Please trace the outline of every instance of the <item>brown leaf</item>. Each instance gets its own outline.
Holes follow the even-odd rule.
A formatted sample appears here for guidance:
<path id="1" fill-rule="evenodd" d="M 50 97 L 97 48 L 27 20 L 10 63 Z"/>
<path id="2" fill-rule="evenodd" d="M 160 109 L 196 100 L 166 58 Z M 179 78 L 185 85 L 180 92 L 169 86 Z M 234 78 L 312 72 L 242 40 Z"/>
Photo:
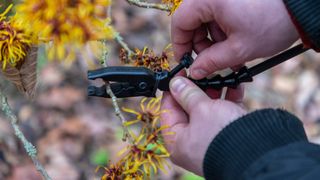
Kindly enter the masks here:
<path id="1" fill-rule="evenodd" d="M 36 85 L 37 81 L 37 52 L 38 48 L 36 47 L 32 47 L 28 53 L 27 57 L 25 59 L 22 64 L 16 67 L 8 66 L 6 68 L 2 73 L 5 77 L 7 79 L 13 83 L 18 89 L 18 90 L 24 94 L 29 98 L 33 98 L 35 94 Z"/>

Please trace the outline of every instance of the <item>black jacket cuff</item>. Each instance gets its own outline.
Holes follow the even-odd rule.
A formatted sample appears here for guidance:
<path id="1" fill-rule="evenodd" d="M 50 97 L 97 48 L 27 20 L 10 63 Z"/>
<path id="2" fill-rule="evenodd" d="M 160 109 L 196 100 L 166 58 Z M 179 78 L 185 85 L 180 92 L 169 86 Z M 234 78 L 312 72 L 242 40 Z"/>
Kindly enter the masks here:
<path id="1" fill-rule="evenodd" d="M 295 142 L 302 141 L 308 141 L 302 124 L 294 115 L 282 110 L 264 109 L 266 110 L 260 110 L 249 114 L 235 121 L 221 131 L 214 139 L 209 146 L 204 159 L 203 166 L 204 174 L 206 179 L 241 179 L 243 173 L 252 163 L 265 154 L 270 151 Z"/>
<path id="2" fill-rule="evenodd" d="M 292 19 L 298 30 L 301 38 L 306 46 L 315 49 L 316 51 L 320 51 L 320 9 L 320 4 L 318 0 L 284 0 L 284 2 L 292 18 Z"/>

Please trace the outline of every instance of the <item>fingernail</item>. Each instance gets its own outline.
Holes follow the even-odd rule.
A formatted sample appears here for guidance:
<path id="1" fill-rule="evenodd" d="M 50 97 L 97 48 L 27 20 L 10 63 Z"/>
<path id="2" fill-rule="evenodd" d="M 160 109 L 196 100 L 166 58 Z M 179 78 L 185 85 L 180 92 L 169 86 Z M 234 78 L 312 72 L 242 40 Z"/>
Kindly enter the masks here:
<path id="1" fill-rule="evenodd" d="M 181 78 L 176 78 L 174 79 L 173 79 L 170 85 L 171 85 L 172 92 L 173 91 L 176 93 L 180 93 L 186 86 L 186 85 L 185 81 Z"/>
<path id="2" fill-rule="evenodd" d="M 196 69 L 192 71 L 191 74 L 192 77 L 203 77 L 208 75 L 208 72 L 202 69 Z"/>

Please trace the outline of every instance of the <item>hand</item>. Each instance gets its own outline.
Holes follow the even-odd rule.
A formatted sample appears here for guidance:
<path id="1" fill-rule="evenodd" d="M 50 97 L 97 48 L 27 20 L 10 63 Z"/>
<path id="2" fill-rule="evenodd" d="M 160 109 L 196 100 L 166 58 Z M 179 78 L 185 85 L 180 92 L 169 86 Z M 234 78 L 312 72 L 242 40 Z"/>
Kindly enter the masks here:
<path id="1" fill-rule="evenodd" d="M 241 87 L 235 90 L 229 89 L 226 95 L 227 100 L 211 99 L 208 95 L 189 80 L 183 77 L 176 77 L 171 81 L 170 86 L 171 95 L 170 93 L 164 94 L 161 108 L 170 112 L 163 113 L 161 118 L 162 125 L 167 125 L 171 127 L 165 131 L 175 132 L 175 135 L 171 136 L 165 136 L 164 138 L 167 148 L 171 154 L 171 158 L 174 163 L 182 167 L 199 175 L 203 175 L 202 169 L 202 165 L 207 148 L 211 142 L 220 131 L 233 121 L 247 113 L 240 105 L 242 101 L 243 94 L 243 90 Z M 213 98 L 217 98 L 220 97 L 220 92 L 213 91 L 208 94 Z"/>
<path id="2" fill-rule="evenodd" d="M 195 79 L 201 79 L 216 71 L 229 67 L 234 67 L 256 58 L 270 56 L 275 54 L 289 47 L 292 43 L 298 39 L 298 34 L 291 20 L 283 2 L 280 0 L 261 0 L 257 1 L 251 0 L 184 0 L 173 16 L 172 21 L 172 39 L 176 59 L 180 59 L 184 53 L 194 50 L 198 55 L 195 62 L 191 67 L 191 76 Z M 208 32 L 211 37 L 212 41 L 208 37 Z"/>

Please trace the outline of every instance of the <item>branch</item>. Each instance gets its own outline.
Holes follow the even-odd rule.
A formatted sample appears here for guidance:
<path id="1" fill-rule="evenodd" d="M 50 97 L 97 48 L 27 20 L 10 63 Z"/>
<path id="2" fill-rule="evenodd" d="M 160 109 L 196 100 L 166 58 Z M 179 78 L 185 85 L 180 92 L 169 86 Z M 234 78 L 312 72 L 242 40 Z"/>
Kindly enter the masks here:
<path id="1" fill-rule="evenodd" d="M 123 141 L 129 140 L 132 145 L 134 141 L 134 138 L 130 136 L 129 129 L 124 124 L 127 122 L 119 106 L 117 101 L 117 97 L 114 94 L 112 90 L 108 81 L 105 81 L 106 85 L 106 90 L 107 94 L 111 97 L 113 107 L 116 115 L 119 119 L 121 122 L 123 129 L 124 132 L 123 137 Z M 103 61 L 103 66 L 106 67 L 107 67 L 107 52 L 106 48 L 103 56 L 104 60 Z M 103 42 L 106 44 L 106 41 Z"/>
<path id="2" fill-rule="evenodd" d="M 125 141 L 128 139 L 131 144 L 135 143 L 134 142 L 134 138 L 130 135 L 129 130 L 127 126 L 125 126 L 126 121 L 127 122 L 121 110 L 117 101 L 117 97 L 114 94 L 112 90 L 108 81 L 106 81 L 106 92 L 111 98 L 114 109 L 115 114 L 119 119 L 121 122 L 123 129 L 123 141 Z M 132 51 L 119 33 L 117 33 L 115 37 L 115 39 L 122 47 L 127 53 L 128 57 L 135 53 Z M 106 47 L 107 47 L 107 41 L 105 40 L 101 42 L 103 42 L 104 46 L 105 45 L 103 50 L 102 61 L 101 61 L 104 67 L 107 67 L 107 61 L 108 51 Z M 108 11 L 108 17 L 112 18 L 112 9 L 110 5 L 107 11 Z"/>
<path id="3" fill-rule="evenodd" d="M 144 8 L 149 8 L 158 9 L 158 10 L 170 12 L 171 8 L 171 6 L 169 5 L 164 4 L 150 3 L 146 2 L 142 2 L 139 0 L 126 0 L 129 4 Z"/>
<path id="4" fill-rule="evenodd" d="M 106 84 L 106 90 L 107 94 L 111 97 L 112 101 L 112 102 L 114 109 L 116 115 L 120 120 L 121 121 L 124 132 L 123 137 L 123 141 L 126 141 L 127 137 L 131 144 L 133 144 L 134 140 L 131 136 L 128 129 L 124 124 L 127 122 L 122 113 L 118 104 L 117 99 L 117 98 L 112 91 L 112 90 L 109 83 L 107 81 Z"/>
<path id="5" fill-rule="evenodd" d="M 115 41 L 119 43 L 122 48 L 127 52 L 128 57 L 132 56 L 130 55 L 135 53 L 129 48 L 128 44 L 124 41 L 122 35 L 121 37 L 120 33 L 117 32 L 114 39 L 115 39 Z M 113 5 L 110 5 L 107 10 L 108 16 L 111 20 L 112 22 L 112 10 L 111 6 Z M 105 59 L 106 58 L 103 58 L 103 62 Z M 105 41 L 104 43 L 106 43 Z"/>
<path id="6" fill-rule="evenodd" d="M 37 151 L 36 147 L 29 142 L 21 131 L 17 123 L 18 123 L 18 121 L 17 117 L 13 114 L 12 110 L 7 101 L 7 97 L 0 91 L 0 96 L 1 102 L 2 112 L 5 116 L 10 122 L 14 130 L 15 134 L 22 143 L 28 155 L 32 160 L 36 168 L 44 178 L 44 179 L 49 180 L 51 180 L 50 176 L 48 174 L 41 163 L 39 161 L 37 158 Z"/>
<path id="7" fill-rule="evenodd" d="M 123 39 L 122 37 L 118 32 L 115 37 L 115 39 L 127 53 L 128 57 L 129 57 L 133 54 L 135 53 L 128 47 L 127 43 L 123 40 Z"/>

